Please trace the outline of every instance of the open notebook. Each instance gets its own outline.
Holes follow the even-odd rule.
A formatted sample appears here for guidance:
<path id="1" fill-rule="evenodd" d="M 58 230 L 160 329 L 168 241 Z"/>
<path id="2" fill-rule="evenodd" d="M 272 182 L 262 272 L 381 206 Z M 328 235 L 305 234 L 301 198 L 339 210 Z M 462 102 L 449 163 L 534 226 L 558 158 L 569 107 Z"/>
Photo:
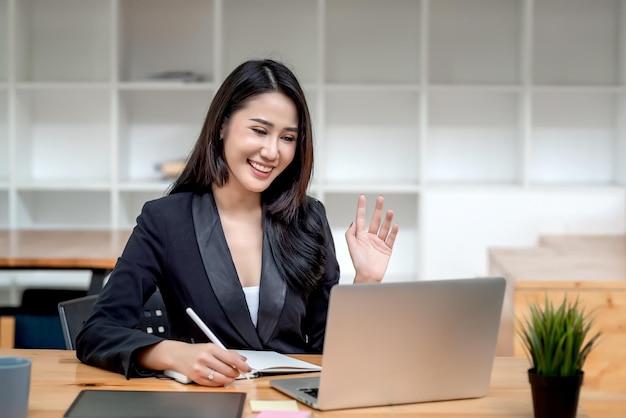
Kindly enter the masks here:
<path id="1" fill-rule="evenodd" d="M 241 375 L 238 379 L 253 378 L 263 375 L 300 373 L 321 371 L 321 367 L 317 365 L 287 356 L 274 351 L 236 350 L 241 355 L 247 358 L 247 363 L 253 370 L 245 375 Z M 164 374 L 182 383 L 193 383 L 188 377 L 175 371 L 167 370 Z"/>
<path id="2" fill-rule="evenodd" d="M 239 354 L 247 358 L 247 362 L 253 370 L 247 374 L 250 377 L 257 377 L 262 375 L 279 374 L 285 374 L 305 372 L 312 372 L 321 371 L 321 367 L 317 365 L 290 357 L 273 351 L 236 350 Z M 244 378 L 247 376 L 240 376 Z"/>

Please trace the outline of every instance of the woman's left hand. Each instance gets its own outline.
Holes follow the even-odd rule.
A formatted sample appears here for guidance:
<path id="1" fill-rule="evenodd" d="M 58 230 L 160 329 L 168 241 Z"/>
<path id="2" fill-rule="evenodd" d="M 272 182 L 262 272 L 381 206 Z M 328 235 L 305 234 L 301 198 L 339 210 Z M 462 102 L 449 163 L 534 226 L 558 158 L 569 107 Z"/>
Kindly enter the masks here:
<path id="1" fill-rule="evenodd" d="M 374 212 L 367 230 L 365 228 L 365 196 L 361 195 L 358 200 L 356 221 L 350 225 L 345 235 L 351 257 L 356 273 L 354 283 L 369 282 L 380 282 L 387 268 L 398 231 L 398 224 L 392 224 L 393 218 L 393 210 L 388 210 L 383 218 L 384 198 L 380 195 L 377 199 Z"/>

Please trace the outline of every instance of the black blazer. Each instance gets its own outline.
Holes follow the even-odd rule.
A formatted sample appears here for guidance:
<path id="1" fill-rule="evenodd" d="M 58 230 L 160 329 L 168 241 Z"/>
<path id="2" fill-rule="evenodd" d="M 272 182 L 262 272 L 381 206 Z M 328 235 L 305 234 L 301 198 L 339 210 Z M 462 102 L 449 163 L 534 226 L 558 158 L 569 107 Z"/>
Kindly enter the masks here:
<path id="1" fill-rule="evenodd" d="M 145 203 L 132 234 L 107 283 L 99 296 L 92 313 L 77 337 L 77 358 L 86 363 L 130 376 L 152 375 L 154 371 L 140 370 L 135 361 L 139 350 L 159 342 L 163 339 L 136 329 L 143 304 L 158 287 L 161 291 L 167 311 L 170 329 L 170 338 L 188 342 L 208 342 L 207 338 L 184 312 L 187 307 L 192 307 L 228 348 L 264 350 L 269 349 L 285 353 L 318 353 L 322 352 L 330 289 L 339 281 L 339 269 L 328 221 L 319 226 L 327 233 L 326 273 L 316 289 L 307 298 L 291 289 L 279 274 L 264 227 L 259 309 L 257 327 L 252 323 L 240 282 L 229 251 L 212 194 L 178 193 Z M 315 200 L 311 207 L 320 214 L 319 218 L 326 220 L 324 206 Z"/>

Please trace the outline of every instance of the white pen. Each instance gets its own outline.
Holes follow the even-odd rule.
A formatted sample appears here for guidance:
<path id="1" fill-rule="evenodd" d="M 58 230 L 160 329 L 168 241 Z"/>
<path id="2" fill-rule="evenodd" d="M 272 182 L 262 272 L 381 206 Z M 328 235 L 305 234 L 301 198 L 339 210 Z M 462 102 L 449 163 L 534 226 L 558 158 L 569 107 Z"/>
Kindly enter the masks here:
<path id="1" fill-rule="evenodd" d="M 194 322 L 204 333 L 209 339 L 213 343 L 224 350 L 228 350 L 224 345 L 210 329 L 201 319 L 190 306 L 185 310 L 188 315 Z"/>
<path id="2" fill-rule="evenodd" d="M 227 351 L 227 349 L 224 345 L 218 338 L 210 329 L 201 319 L 190 306 L 186 310 L 187 314 L 209 339 L 210 341 L 222 349 Z M 245 379 L 250 379 L 247 373 L 243 373 L 239 372 L 247 378 Z"/>

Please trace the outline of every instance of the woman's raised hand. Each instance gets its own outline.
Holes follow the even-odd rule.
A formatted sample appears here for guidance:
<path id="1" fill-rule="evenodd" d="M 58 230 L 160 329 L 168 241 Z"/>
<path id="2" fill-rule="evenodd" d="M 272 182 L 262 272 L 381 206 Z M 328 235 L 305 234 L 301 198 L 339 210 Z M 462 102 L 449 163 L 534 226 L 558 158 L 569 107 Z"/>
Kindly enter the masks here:
<path id="1" fill-rule="evenodd" d="M 365 196 L 361 195 L 358 200 L 356 219 L 350 226 L 345 234 L 351 258 L 356 272 L 354 282 L 358 283 L 367 282 L 380 282 L 383 278 L 389 262 L 394 244 L 398 231 L 398 224 L 392 224 L 393 218 L 393 210 L 387 210 L 383 220 L 384 199 L 381 195 L 377 198 L 375 208 L 368 228 L 366 230 L 365 209 L 366 203 Z"/>

